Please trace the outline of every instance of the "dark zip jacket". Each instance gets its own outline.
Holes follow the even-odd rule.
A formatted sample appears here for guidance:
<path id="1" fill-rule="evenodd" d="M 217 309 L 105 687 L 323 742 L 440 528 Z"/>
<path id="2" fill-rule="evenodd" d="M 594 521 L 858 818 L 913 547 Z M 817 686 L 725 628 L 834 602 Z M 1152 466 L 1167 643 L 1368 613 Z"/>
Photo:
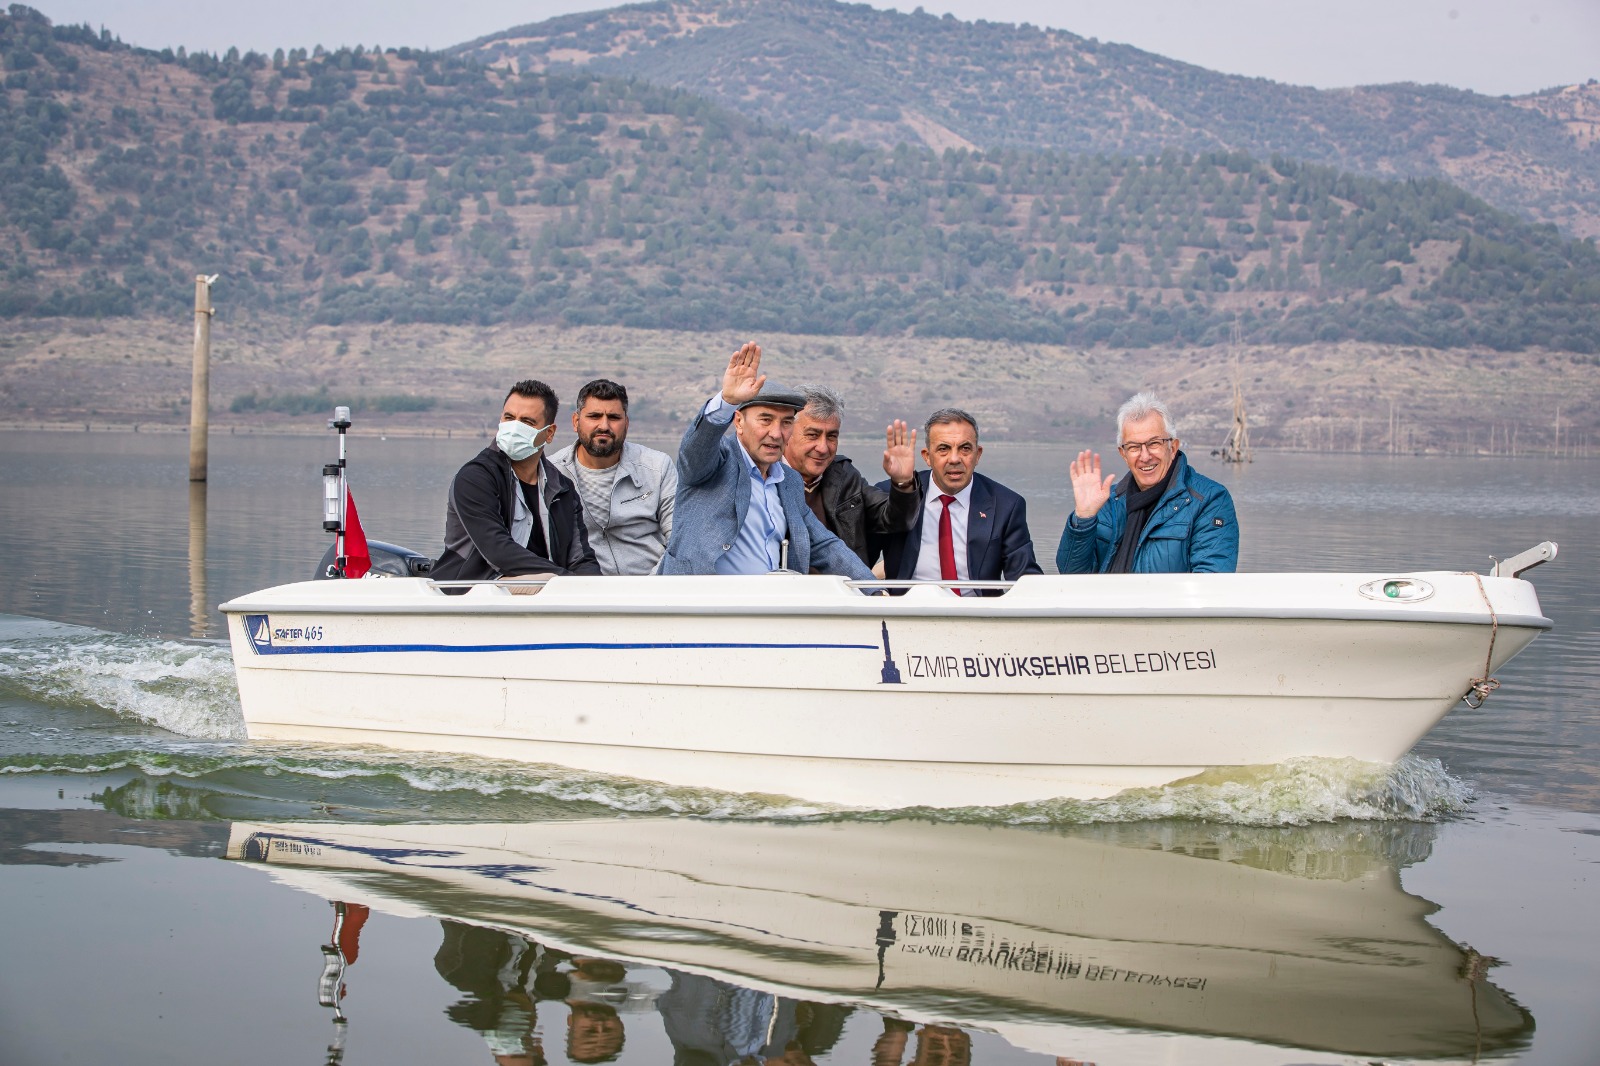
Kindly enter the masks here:
<path id="1" fill-rule="evenodd" d="M 921 511 L 923 500 L 919 481 L 913 480 L 914 490 L 907 492 L 881 489 L 870 484 L 847 457 L 837 455 L 823 475 L 819 487 L 827 525 L 869 568 L 876 562 L 887 537 L 905 533 L 913 527 Z"/>
<path id="2" fill-rule="evenodd" d="M 515 540 L 511 532 L 520 486 L 510 459 L 493 444 L 468 461 L 455 475 L 447 495 L 444 551 L 429 575 L 436 581 L 483 580 L 537 573 L 599 575 L 601 571 L 587 539 L 579 496 L 573 483 L 548 460 L 541 458 L 540 490 L 550 517 L 545 532 L 551 558 L 540 557 Z"/>

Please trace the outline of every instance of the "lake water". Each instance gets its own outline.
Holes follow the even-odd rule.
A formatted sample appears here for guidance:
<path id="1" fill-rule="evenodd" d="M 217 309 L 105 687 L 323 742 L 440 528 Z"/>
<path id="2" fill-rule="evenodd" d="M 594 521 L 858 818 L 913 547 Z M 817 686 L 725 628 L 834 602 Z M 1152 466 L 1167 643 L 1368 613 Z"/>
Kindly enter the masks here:
<path id="1" fill-rule="evenodd" d="M 683 1063 L 1211 1063 L 1526 1062 L 1573 1066 L 1600 1061 L 1600 633 L 1600 468 L 1589 462 L 1273 455 L 1239 470 L 1196 464 L 1233 487 L 1243 526 L 1242 570 L 1478 569 L 1546 538 L 1561 543 L 1559 560 L 1530 573 L 1555 628 L 1497 674 L 1502 686 L 1480 710 L 1459 707 L 1396 768 L 1307 762 L 1104 801 L 906 817 L 854 814 L 493 762 L 245 742 L 217 603 L 251 589 L 306 577 L 323 550 L 318 480 L 332 437 L 215 436 L 210 486 L 191 493 L 182 435 L 0 432 L 0 531 L 13 574 L 0 598 L 0 1062 Z M 352 485 L 370 536 L 437 551 L 445 482 L 481 440 L 351 438 Z M 1071 498 L 1062 471 L 1075 448 L 991 444 L 981 469 L 1023 492 L 1046 569 Z M 869 470 L 875 447 L 846 447 Z"/>

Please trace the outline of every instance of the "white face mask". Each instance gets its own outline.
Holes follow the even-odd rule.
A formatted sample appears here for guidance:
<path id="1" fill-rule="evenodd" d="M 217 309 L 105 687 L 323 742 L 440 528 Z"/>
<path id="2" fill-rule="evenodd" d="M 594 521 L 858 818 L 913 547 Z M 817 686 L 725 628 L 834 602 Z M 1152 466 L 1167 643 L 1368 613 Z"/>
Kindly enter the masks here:
<path id="1" fill-rule="evenodd" d="M 530 458 L 540 452 L 548 438 L 537 443 L 534 441 L 552 427 L 533 428 L 518 420 L 511 420 L 500 423 L 496 436 L 496 441 L 500 450 L 514 462 L 519 462 Z"/>

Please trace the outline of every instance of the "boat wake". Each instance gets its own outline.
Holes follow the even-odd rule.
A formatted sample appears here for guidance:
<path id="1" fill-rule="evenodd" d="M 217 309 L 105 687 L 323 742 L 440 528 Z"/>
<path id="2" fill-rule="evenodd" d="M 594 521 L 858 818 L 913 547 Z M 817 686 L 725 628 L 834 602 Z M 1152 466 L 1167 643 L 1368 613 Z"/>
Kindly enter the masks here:
<path id="1" fill-rule="evenodd" d="M 231 654 L 226 645 L 184 642 L 108 633 L 99 630 L 12 616 L 0 619 L 0 700 L 34 705 L 55 712 L 50 728 L 61 729 L 90 724 L 78 718 L 99 711 L 126 722 L 152 726 L 187 737 L 214 740 L 244 739 L 245 731 L 236 689 Z"/>
<path id="2" fill-rule="evenodd" d="M 1052 800 L 1000 808 L 921 811 L 922 816 L 938 820 L 983 820 L 1015 825 L 1117 823 L 1180 819 L 1249 826 L 1298 826 L 1337 821 L 1434 821 L 1467 810 L 1475 794 L 1470 785 L 1450 774 L 1439 760 L 1411 754 L 1390 765 L 1348 759 L 1304 758 L 1268 766 L 1218 768 L 1159 788 L 1133 789 L 1102 800 Z"/>
<path id="3" fill-rule="evenodd" d="M 725 793 L 589 774 L 560 767 L 499 762 L 459 756 L 424 756 L 387 750 L 305 745 L 193 743 L 88 754 L 8 756 L 0 773 L 129 774 L 201 787 L 216 800 L 208 809 L 218 817 L 325 816 L 345 820 L 505 821 L 614 815 L 679 816 L 726 820 L 875 821 L 911 818 L 942 822 L 1046 827 L 1183 820 L 1224 825 L 1282 827 L 1346 821 L 1431 822 L 1467 810 L 1473 791 L 1435 760 L 1409 755 L 1393 766 L 1311 758 L 1273 766 L 1220 770 L 1162 788 L 1129 791 L 1104 800 L 1055 800 L 998 808 L 863 810 L 833 808 L 784 797 Z"/>

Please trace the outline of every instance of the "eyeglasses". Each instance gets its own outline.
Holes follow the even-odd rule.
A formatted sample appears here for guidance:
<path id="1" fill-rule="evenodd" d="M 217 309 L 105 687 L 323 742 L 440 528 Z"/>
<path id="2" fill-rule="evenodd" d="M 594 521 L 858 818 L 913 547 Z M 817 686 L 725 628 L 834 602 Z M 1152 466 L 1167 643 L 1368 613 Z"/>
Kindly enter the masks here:
<path id="1" fill-rule="evenodd" d="M 1175 438 L 1163 437 L 1155 438 L 1142 442 L 1128 442 L 1120 445 L 1118 450 L 1125 456 L 1131 457 L 1147 451 L 1154 455 L 1163 451 L 1167 445 Z"/>

